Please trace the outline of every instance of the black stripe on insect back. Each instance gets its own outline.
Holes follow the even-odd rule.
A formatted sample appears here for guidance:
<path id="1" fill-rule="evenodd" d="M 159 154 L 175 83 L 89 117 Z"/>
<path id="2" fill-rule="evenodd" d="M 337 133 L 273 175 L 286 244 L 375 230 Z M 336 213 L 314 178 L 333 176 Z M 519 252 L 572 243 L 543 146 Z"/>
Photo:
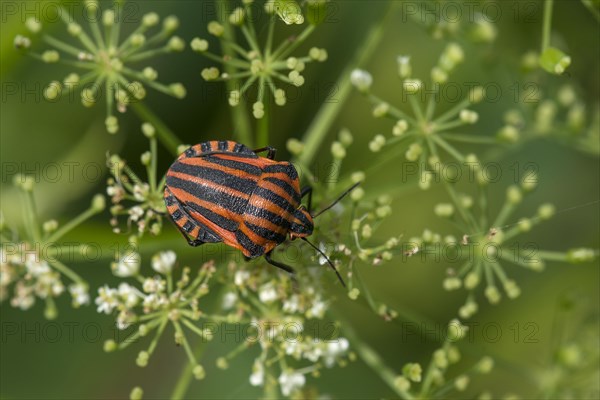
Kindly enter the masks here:
<path id="1" fill-rule="evenodd" d="M 253 194 L 267 200 L 281 208 L 281 209 L 289 212 L 293 210 L 293 207 L 288 200 L 276 194 L 268 189 L 258 186 L 254 190 Z"/>
<path id="2" fill-rule="evenodd" d="M 234 220 L 226 218 L 198 204 L 191 202 L 187 202 L 186 207 L 202 215 L 212 222 L 216 224 L 220 227 L 229 231 L 235 231 L 238 227 L 238 223 Z"/>
<path id="3" fill-rule="evenodd" d="M 218 149 L 223 151 L 227 150 L 228 146 L 228 142 L 226 141 L 219 141 L 218 144 Z"/>
<path id="4" fill-rule="evenodd" d="M 293 180 L 297 179 L 298 177 L 297 173 L 294 167 L 290 164 L 284 165 L 280 164 L 276 164 L 274 165 L 268 165 L 263 168 L 263 171 L 267 173 L 283 173 L 287 175 Z"/>
<path id="5" fill-rule="evenodd" d="M 287 182 L 281 179 L 273 177 L 265 177 L 264 180 L 272 183 L 278 186 L 284 190 L 291 199 L 293 199 L 294 203 L 299 203 L 300 201 L 300 196 L 298 192 L 296 191 L 294 187 Z"/>
<path id="6" fill-rule="evenodd" d="M 236 233 L 236 238 L 240 245 L 250 252 L 250 257 L 252 258 L 257 257 L 264 254 L 265 251 L 263 247 L 255 243 L 247 236 L 242 232 L 238 230 Z"/>
<path id="7" fill-rule="evenodd" d="M 243 173 L 252 175 L 257 176 L 261 176 L 262 172 L 261 168 L 241 161 L 220 158 L 212 155 L 203 157 L 203 160 L 208 162 L 214 164 L 225 167 L 238 170 Z M 238 175 L 242 177 L 242 174 Z"/>
<path id="8" fill-rule="evenodd" d="M 215 183 L 221 185 L 226 186 L 239 191 L 251 194 L 257 184 L 252 179 L 245 179 L 240 177 L 220 170 L 202 166 L 192 165 L 181 162 L 176 162 L 171 167 L 172 171 L 186 174 L 194 177 L 198 177 Z"/>
<path id="9" fill-rule="evenodd" d="M 285 236 L 271 230 L 267 228 L 262 227 L 246 222 L 245 221 L 245 225 L 252 231 L 261 237 L 274 242 L 281 243 L 286 240 Z"/>
<path id="10" fill-rule="evenodd" d="M 195 182 L 168 175 L 165 183 L 170 187 L 180 189 L 188 193 L 193 198 L 219 205 L 234 213 L 241 214 L 244 212 L 248 199 L 210 188 L 204 188 Z"/>
<path id="11" fill-rule="evenodd" d="M 259 208 L 248 204 L 246 208 L 245 214 L 254 216 L 258 218 L 264 219 L 276 225 L 280 226 L 284 228 L 289 228 L 291 222 L 281 217 L 282 216 L 267 210 L 263 208 Z"/>
<path id="12" fill-rule="evenodd" d="M 211 148 L 210 142 L 205 142 L 201 143 L 201 151 L 204 152 L 208 152 L 212 149 Z"/>

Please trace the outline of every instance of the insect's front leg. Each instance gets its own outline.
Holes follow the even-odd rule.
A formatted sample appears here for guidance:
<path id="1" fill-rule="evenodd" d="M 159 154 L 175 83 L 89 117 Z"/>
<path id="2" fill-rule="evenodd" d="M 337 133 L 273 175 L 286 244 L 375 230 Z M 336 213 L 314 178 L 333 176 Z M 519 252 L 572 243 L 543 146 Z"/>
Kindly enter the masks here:
<path id="1" fill-rule="evenodd" d="M 311 214 L 312 206 L 312 196 L 313 188 L 310 186 L 305 186 L 301 191 L 300 197 L 303 198 L 308 195 L 307 208 L 308 213 Z"/>
<path id="2" fill-rule="evenodd" d="M 277 151 L 275 148 L 268 146 L 266 147 L 260 148 L 252 151 L 255 153 L 260 153 L 266 151 L 267 151 L 267 158 L 271 160 L 273 160 L 275 157 Z"/>

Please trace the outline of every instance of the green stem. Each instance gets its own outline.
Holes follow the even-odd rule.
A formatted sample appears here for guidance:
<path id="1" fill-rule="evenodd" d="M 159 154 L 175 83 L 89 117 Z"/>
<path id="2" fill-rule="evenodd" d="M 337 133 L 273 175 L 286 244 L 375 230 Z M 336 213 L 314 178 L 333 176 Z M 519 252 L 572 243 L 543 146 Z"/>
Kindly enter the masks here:
<path id="1" fill-rule="evenodd" d="M 384 28 L 393 11 L 400 3 L 396 1 L 390 1 L 387 9 L 384 13 L 384 17 L 382 21 L 376 21 L 370 29 L 361 45 L 358 47 L 353 59 L 342 72 L 335 85 L 338 89 L 337 102 L 328 102 L 321 106 L 319 111 L 308 128 L 303 138 L 304 149 L 298 159 L 303 165 L 310 165 L 325 138 L 327 133 L 348 97 L 352 90 L 352 86 L 349 77 L 353 69 L 366 63 L 370 58 L 383 36 Z"/>
<path id="2" fill-rule="evenodd" d="M 552 16 L 553 0 L 546 0 L 544 4 L 543 28 L 542 34 L 541 53 L 543 53 L 549 46 L 550 40 L 551 26 Z"/>
<path id="3" fill-rule="evenodd" d="M 67 233 L 86 220 L 97 213 L 93 208 L 90 208 L 85 211 L 55 231 L 46 241 L 46 243 L 52 243 L 56 241 L 62 237 Z"/>
<path id="4" fill-rule="evenodd" d="M 150 123 L 155 127 L 158 138 L 165 147 L 174 155 L 178 155 L 177 147 L 183 143 L 177 138 L 177 137 L 166 125 L 162 120 L 142 102 L 133 102 L 131 105 L 131 109 L 143 120 Z"/>
<path id="5" fill-rule="evenodd" d="M 240 95 L 239 104 L 235 107 L 231 107 L 231 114 L 234 127 L 233 132 L 236 139 L 248 146 L 254 147 L 249 118 L 246 111 L 245 99 Z M 232 59 L 235 58 L 235 50 L 231 43 L 235 43 L 234 36 L 234 32 L 229 23 L 223 23 L 224 31 L 223 40 L 221 40 L 221 45 L 224 55 Z M 226 82 L 226 87 L 228 92 L 239 89 L 240 85 L 238 79 L 231 79 Z M 236 71 L 235 67 L 227 62 L 224 66 L 225 72 L 232 76 Z M 227 7 L 227 3 L 215 0 L 215 6 L 219 9 L 222 7 Z M 219 14 L 226 18 L 227 10 Z"/>
<path id="6" fill-rule="evenodd" d="M 264 114 L 262 118 L 257 121 L 257 135 L 255 143 L 257 148 L 262 148 L 270 145 L 269 140 L 270 100 L 264 101 L 260 100 L 263 102 L 264 108 Z M 263 91 L 265 84 L 263 81 L 261 87 Z"/>
<path id="7" fill-rule="evenodd" d="M 379 355 L 376 351 L 360 338 L 357 333 L 353 328 L 353 324 L 343 318 L 339 314 L 332 311 L 336 320 L 340 321 L 340 325 L 344 327 L 344 334 L 350 343 L 352 348 L 356 351 L 362 360 L 393 390 L 396 395 L 402 399 L 412 400 L 414 397 L 407 391 L 402 390 L 394 383 L 398 375 L 395 371 L 385 364 L 384 360 Z"/>

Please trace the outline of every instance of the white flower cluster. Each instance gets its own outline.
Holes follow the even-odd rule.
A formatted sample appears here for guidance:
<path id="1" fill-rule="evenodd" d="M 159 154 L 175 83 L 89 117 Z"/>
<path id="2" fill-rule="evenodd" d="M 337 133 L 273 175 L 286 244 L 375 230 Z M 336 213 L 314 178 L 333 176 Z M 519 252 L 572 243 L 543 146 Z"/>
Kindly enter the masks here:
<path id="1" fill-rule="evenodd" d="M 44 300 L 49 300 L 57 297 L 65 291 L 65 286 L 61 279 L 61 274 L 52 268 L 48 262 L 32 252 L 8 254 L 4 249 L 0 249 L 0 301 L 4 301 L 10 298 L 10 304 L 14 307 L 25 311 L 35 304 L 37 298 Z M 73 299 L 73 306 L 79 306 L 89 303 L 89 297 L 86 286 L 81 283 L 74 283 L 68 287 Z M 12 295 L 9 288 L 14 285 Z M 18 247 L 23 249 L 24 245 Z"/>

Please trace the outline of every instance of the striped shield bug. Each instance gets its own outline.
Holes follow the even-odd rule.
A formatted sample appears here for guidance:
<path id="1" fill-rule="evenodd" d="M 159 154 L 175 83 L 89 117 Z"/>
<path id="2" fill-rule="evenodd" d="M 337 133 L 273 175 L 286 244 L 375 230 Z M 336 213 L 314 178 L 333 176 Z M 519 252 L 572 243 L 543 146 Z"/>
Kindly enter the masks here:
<path id="1" fill-rule="evenodd" d="M 313 233 L 313 219 L 331 207 L 358 185 L 354 185 L 321 212 L 314 214 L 310 212 L 312 190 L 309 186 L 300 191 L 298 174 L 293 165 L 285 161 L 274 161 L 276 150 L 270 147 L 252 150 L 242 144 L 231 141 L 209 141 L 192 146 L 179 156 L 167 172 L 164 194 L 164 199 L 169 216 L 191 246 L 197 246 L 206 243 L 222 243 L 240 250 L 247 260 L 263 256 L 267 262 L 293 275 L 294 271 L 291 267 L 272 259 L 271 254 L 274 248 L 289 238 L 293 240 L 299 238 L 305 241 L 325 258 L 343 285 L 343 280 L 333 264 L 320 249 L 305 238 Z M 301 205 L 301 199 L 308 196 L 308 206 Z M 266 157 L 258 156 L 263 152 L 268 152 Z"/>

